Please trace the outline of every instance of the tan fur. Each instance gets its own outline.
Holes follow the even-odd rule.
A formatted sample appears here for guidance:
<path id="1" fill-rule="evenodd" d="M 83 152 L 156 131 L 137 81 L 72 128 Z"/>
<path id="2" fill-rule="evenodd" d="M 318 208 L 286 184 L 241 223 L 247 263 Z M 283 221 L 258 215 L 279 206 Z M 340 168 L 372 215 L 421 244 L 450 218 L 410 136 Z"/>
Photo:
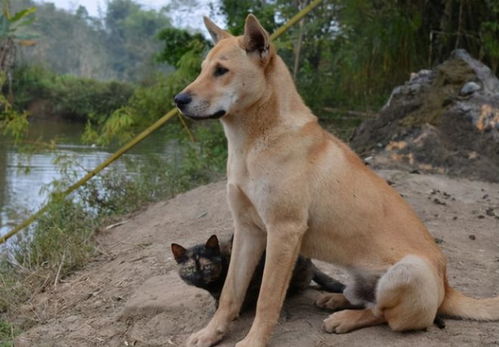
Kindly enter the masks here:
<path id="1" fill-rule="evenodd" d="M 244 36 L 234 38 L 206 19 L 207 27 L 217 43 L 204 60 L 199 77 L 182 92 L 192 95 L 192 101 L 181 110 L 190 117 L 200 119 L 216 114 L 225 114 L 221 119 L 228 142 L 228 199 L 235 226 L 235 235 L 230 266 L 218 309 L 206 328 L 190 336 L 187 346 L 211 346 L 223 338 L 231 321 L 237 316 L 253 271 L 264 249 L 267 253 L 264 274 L 254 322 L 247 336 L 237 346 L 265 346 L 277 321 L 296 257 L 299 253 L 336 264 L 352 272 L 357 282 L 345 289 L 345 296 L 352 305 L 368 305 L 364 310 L 337 312 L 325 320 L 325 330 L 332 332 L 345 332 L 365 326 L 386 322 L 395 330 L 419 329 L 431 325 L 437 312 L 480 319 L 498 319 L 499 299 L 489 299 L 487 309 L 481 301 L 464 298 L 448 288 L 445 275 L 446 259 L 423 224 L 400 195 L 373 172 L 343 143 L 320 127 L 316 118 L 304 104 L 297 92 L 286 66 L 269 43 L 268 35 L 252 15 L 247 18 Z M 218 65 L 229 71 L 221 76 L 213 74 Z"/>

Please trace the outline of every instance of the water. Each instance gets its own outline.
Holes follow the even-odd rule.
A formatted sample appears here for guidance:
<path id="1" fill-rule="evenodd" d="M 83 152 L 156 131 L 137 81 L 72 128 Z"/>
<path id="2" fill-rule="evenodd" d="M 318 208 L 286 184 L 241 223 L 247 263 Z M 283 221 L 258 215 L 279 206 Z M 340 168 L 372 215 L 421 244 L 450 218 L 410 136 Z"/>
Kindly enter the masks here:
<path id="1" fill-rule="evenodd" d="M 26 209 L 34 211 L 40 207 L 47 200 L 47 192 L 42 190 L 43 186 L 61 177 L 58 168 L 54 163 L 54 159 L 62 154 L 76 156 L 78 162 L 80 177 L 86 173 L 84 169 L 89 170 L 94 168 L 108 157 L 117 148 L 103 147 L 83 144 L 80 139 L 83 129 L 82 124 L 60 120 L 36 120 L 31 123 L 29 132 L 26 140 L 28 143 L 40 140 L 46 142 L 55 140 L 57 144 L 55 148 L 30 155 L 22 154 L 15 145 L 4 137 L 0 137 L 0 235 L 4 234 L 25 217 L 11 211 L 22 211 Z M 136 160 L 144 159 L 147 154 L 153 153 L 166 155 L 171 144 L 159 133 L 151 136 L 125 156 L 131 156 Z M 119 161 L 112 164 L 119 165 Z"/>

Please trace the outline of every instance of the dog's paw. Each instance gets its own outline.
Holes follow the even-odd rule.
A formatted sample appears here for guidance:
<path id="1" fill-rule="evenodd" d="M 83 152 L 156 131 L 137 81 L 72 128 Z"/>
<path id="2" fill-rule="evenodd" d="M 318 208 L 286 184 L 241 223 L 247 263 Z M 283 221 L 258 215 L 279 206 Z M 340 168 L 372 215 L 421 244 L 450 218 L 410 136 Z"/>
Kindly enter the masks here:
<path id="1" fill-rule="evenodd" d="M 224 335 L 222 331 L 206 327 L 198 332 L 191 335 L 186 342 L 186 347 L 209 347 L 214 345 L 222 339 Z"/>
<path id="2" fill-rule="evenodd" d="M 339 311 L 341 312 L 336 312 L 332 314 L 327 318 L 323 322 L 323 330 L 329 333 L 338 333 L 336 334 L 346 333 L 356 328 L 350 322 L 349 315 L 349 311 Z"/>
<path id="3" fill-rule="evenodd" d="M 329 293 L 322 296 L 318 299 L 316 300 L 315 305 L 320 308 L 335 311 L 343 309 L 349 306 L 349 302 L 346 299 L 343 294 L 335 293 Z"/>
<path id="4" fill-rule="evenodd" d="M 235 347 L 265 347 L 266 345 L 265 341 L 263 341 L 259 339 L 255 339 L 248 336 L 247 337 L 236 344 Z"/>

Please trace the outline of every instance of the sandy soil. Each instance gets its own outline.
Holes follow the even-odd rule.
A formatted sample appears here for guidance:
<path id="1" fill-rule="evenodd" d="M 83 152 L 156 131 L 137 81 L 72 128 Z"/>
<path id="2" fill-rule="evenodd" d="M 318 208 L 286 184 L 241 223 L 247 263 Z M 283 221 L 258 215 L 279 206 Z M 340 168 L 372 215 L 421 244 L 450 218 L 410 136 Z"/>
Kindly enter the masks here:
<path id="1" fill-rule="evenodd" d="M 25 308 L 26 316 L 36 316 L 37 324 L 17 338 L 16 346 L 124 346 L 180 346 L 188 335 L 205 325 L 214 311 L 213 301 L 205 292 L 186 285 L 178 278 L 169 248 L 171 242 L 189 245 L 203 241 L 211 234 L 228 235 L 231 231 L 231 219 L 226 205 L 224 181 L 197 188 L 168 201 L 157 203 L 132 216 L 122 225 L 100 232 L 96 238 L 100 253 L 86 268 L 65 279 L 50 291 L 37 295 Z M 499 184 L 453 179 L 442 176 L 410 174 L 399 171 L 380 171 L 381 175 L 393 182 L 393 186 L 409 201 L 440 243 L 449 260 L 449 277 L 452 284 L 464 292 L 479 297 L 499 296 Z M 446 320 L 447 326 L 443 331 L 434 326 L 423 332 L 396 333 L 383 326 L 368 328 L 343 335 L 330 335 L 321 331 L 321 323 L 328 313 L 315 308 L 312 303 L 319 293 L 311 288 L 304 295 L 290 299 L 286 304 L 269 346 L 400 346 L 484 346 L 499 345 L 499 323 Z M 230 346 L 243 337 L 250 327 L 252 315 L 248 314 L 234 322 L 230 333 L 220 346 Z M 329 264 L 318 263 L 322 269 L 344 281 L 349 280 L 346 275 Z"/>

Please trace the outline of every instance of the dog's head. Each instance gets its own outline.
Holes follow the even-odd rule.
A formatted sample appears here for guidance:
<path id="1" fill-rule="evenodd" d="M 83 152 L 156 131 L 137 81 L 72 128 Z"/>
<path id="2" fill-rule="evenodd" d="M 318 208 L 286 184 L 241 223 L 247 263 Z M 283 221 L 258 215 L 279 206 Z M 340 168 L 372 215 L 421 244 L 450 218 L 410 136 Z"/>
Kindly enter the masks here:
<path id="1" fill-rule="evenodd" d="M 274 50 L 270 43 L 269 36 L 254 15 L 249 14 L 246 20 L 244 35 L 236 37 L 221 29 L 205 16 L 204 22 L 215 43 L 215 45 L 203 62 L 200 75 L 180 93 L 176 95 L 174 99 L 177 106 L 183 114 L 193 119 L 199 119 L 220 118 L 228 114 L 237 114 L 253 104 L 261 98 L 265 90 L 265 71 L 274 54 Z"/>

